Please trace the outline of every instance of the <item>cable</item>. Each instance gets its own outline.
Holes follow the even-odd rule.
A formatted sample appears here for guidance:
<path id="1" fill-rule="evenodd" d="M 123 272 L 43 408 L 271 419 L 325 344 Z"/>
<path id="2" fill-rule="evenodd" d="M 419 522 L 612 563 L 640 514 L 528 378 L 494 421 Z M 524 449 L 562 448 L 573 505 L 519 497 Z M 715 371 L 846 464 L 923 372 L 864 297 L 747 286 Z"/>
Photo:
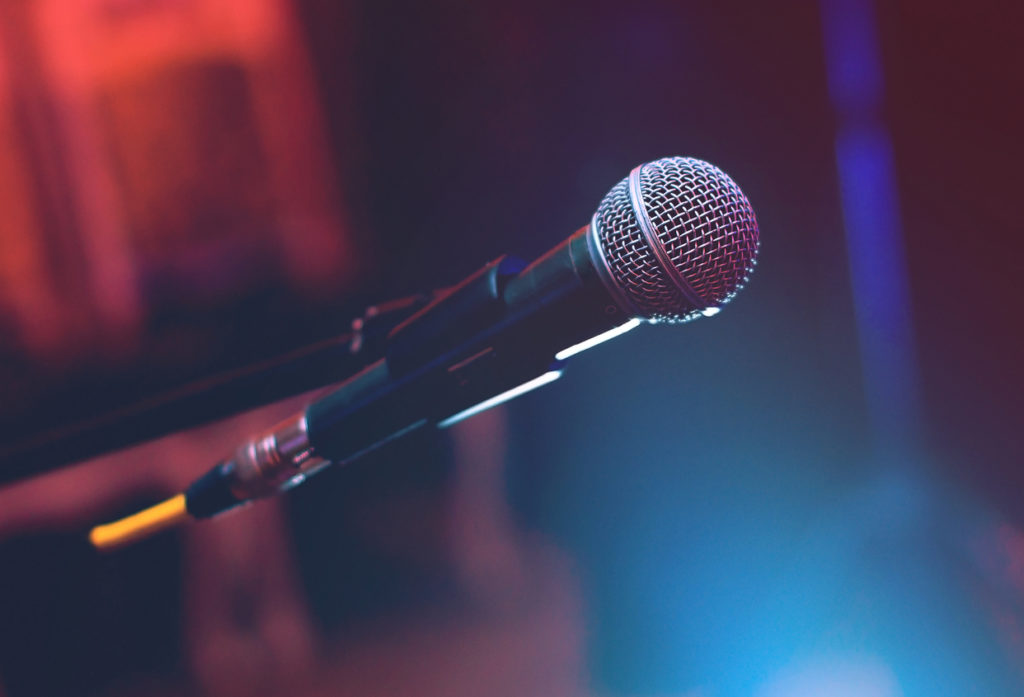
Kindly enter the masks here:
<path id="1" fill-rule="evenodd" d="M 110 523 L 94 527 L 89 534 L 90 543 L 99 550 L 110 550 L 146 537 L 183 522 L 190 517 L 186 507 L 186 494 L 180 494 L 140 512 Z"/>
<path id="2" fill-rule="evenodd" d="M 304 391 L 347 376 L 383 355 L 385 338 L 392 329 L 444 291 L 417 295 L 371 306 L 352 324 L 352 333 L 296 351 L 287 356 L 221 376 L 205 384 L 187 386 L 168 398 L 153 401 L 159 407 L 173 404 L 177 408 L 189 400 L 192 414 L 183 416 L 189 426 L 211 418 L 211 413 L 201 411 L 211 399 L 237 391 L 248 394 L 253 406 L 264 403 L 266 396 L 290 396 L 299 384 Z M 236 496 L 232 486 L 236 478 L 236 464 L 230 459 L 221 463 L 194 482 L 186 491 L 148 509 L 114 522 L 94 527 L 89 534 L 90 543 L 99 550 L 111 550 L 145 538 L 190 519 L 208 518 L 248 502 L 249 498 Z M 263 495 L 275 493 L 290 482 L 276 482 Z M 170 429 L 186 425 L 185 420 L 169 421 Z M 6 452 L 0 449 L 0 464 L 5 464 Z M 167 424 L 159 427 L 159 434 L 168 431 Z M 145 418 L 157 415 L 155 411 L 144 412 Z M 128 421 L 132 418 L 130 414 L 121 416 Z M 138 428 L 129 429 L 138 436 Z M 0 466 L 0 482 L 4 476 Z M 290 385 L 286 393 L 284 385 Z"/>

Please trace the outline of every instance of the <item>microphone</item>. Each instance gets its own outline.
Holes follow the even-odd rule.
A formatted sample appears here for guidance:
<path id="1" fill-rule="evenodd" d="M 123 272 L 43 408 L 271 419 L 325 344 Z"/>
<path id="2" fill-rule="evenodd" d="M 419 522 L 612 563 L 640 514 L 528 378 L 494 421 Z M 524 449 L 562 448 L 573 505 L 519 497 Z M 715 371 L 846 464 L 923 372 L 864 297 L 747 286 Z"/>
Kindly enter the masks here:
<path id="1" fill-rule="evenodd" d="M 740 291 L 753 271 L 759 247 L 757 220 L 749 201 L 732 179 L 718 168 L 695 158 L 670 157 L 640 165 L 613 187 L 601 201 L 589 224 L 529 265 L 510 257 L 499 258 L 437 297 L 388 333 L 382 357 L 295 416 L 246 444 L 194 483 L 183 495 L 162 504 L 163 515 L 147 516 L 145 532 L 134 535 L 132 526 L 95 528 L 92 541 L 99 547 L 114 546 L 188 517 L 207 518 L 246 502 L 290 489 L 330 463 L 347 463 L 397 437 L 427 425 L 443 428 L 560 377 L 567 358 L 644 323 L 676 324 L 715 314 Z"/>

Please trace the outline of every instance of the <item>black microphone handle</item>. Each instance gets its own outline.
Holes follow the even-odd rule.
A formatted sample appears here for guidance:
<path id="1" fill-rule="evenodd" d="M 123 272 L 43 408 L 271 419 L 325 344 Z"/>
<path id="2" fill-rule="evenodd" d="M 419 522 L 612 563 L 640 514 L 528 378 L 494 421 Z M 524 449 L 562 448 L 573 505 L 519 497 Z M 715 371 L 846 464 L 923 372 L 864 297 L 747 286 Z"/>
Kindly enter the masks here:
<path id="1" fill-rule="evenodd" d="M 622 325 L 631 318 L 603 283 L 588 242 L 586 227 L 529 266 L 507 256 L 492 262 L 401 323 L 386 337 L 384 357 L 312 403 L 305 411 L 245 445 L 198 482 L 188 491 L 189 511 L 194 517 L 208 517 L 251 499 L 268 496 L 296 485 L 327 464 L 349 462 L 411 430 L 430 424 L 446 427 L 474 408 L 536 381 L 551 381 L 560 375 L 562 364 L 555 354 Z"/>
<path id="2" fill-rule="evenodd" d="M 556 367 L 555 353 L 624 323 L 628 318 L 612 299 L 594 271 L 586 245 L 584 229 L 524 269 L 522 263 L 508 256 L 491 263 L 393 329 L 387 340 L 384 358 L 334 392 L 316 401 L 306 411 L 311 446 L 321 457 L 334 461 L 347 461 L 417 423 L 439 423 L 457 413 Z"/>

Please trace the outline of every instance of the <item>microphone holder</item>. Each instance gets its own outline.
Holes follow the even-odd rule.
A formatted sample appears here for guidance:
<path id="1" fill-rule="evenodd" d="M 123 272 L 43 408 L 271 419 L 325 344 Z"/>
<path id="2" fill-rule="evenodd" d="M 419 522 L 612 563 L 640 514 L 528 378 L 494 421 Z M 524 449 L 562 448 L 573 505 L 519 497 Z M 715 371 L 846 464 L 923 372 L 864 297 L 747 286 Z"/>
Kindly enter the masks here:
<path id="1" fill-rule="evenodd" d="M 352 331 L 296 350 L 285 355 L 206 378 L 68 426 L 35 434 L 24 440 L 0 444 L 0 484 L 48 471 L 68 464 L 210 422 L 344 380 L 383 356 L 385 338 L 391 330 L 427 304 L 432 297 L 424 293 L 372 306 L 352 322 Z"/>

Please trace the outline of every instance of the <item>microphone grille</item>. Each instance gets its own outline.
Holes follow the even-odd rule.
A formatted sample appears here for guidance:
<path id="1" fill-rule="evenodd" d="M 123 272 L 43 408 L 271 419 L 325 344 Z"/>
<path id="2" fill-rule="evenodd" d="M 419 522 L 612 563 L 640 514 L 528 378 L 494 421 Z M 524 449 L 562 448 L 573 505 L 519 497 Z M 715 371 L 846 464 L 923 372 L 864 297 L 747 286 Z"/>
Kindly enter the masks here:
<path id="1" fill-rule="evenodd" d="M 749 201 L 731 178 L 715 166 L 696 158 L 669 157 L 641 165 L 609 191 L 596 211 L 590 228 L 604 267 L 614 288 L 645 319 L 655 322 L 684 322 L 704 314 L 711 314 L 734 297 L 747 281 L 756 263 L 759 241 L 756 217 Z"/>

